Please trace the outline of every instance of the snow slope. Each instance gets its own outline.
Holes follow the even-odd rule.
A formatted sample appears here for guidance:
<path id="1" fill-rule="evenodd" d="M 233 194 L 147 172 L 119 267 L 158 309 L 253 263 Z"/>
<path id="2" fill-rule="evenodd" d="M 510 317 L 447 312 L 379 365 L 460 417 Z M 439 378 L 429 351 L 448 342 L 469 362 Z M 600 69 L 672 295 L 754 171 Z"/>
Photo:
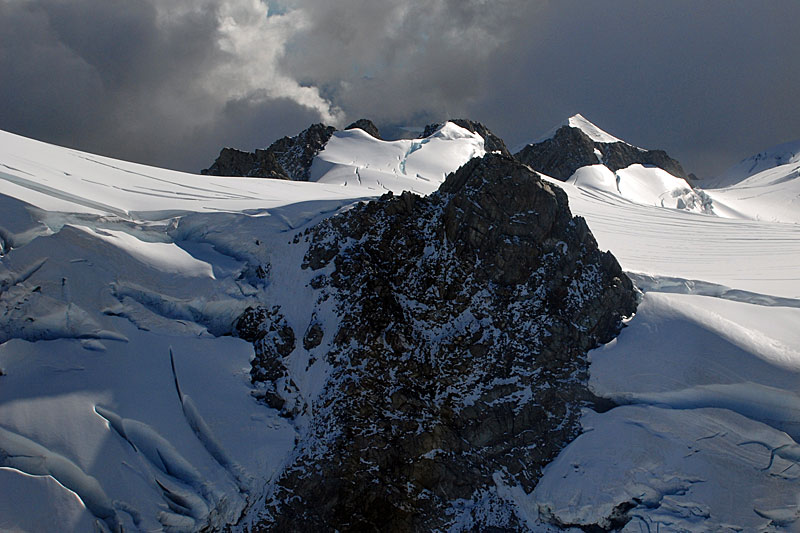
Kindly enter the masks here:
<path id="1" fill-rule="evenodd" d="M 614 195 L 636 204 L 665 207 L 702 213 L 713 214 L 710 203 L 702 194 L 693 190 L 684 179 L 678 178 L 659 168 L 635 164 L 613 173 L 608 167 L 601 164 L 580 167 L 566 182 L 584 190 L 591 190 L 608 195 Z"/>
<path id="2" fill-rule="evenodd" d="M 431 136 L 421 139 L 386 141 L 375 139 L 360 129 L 354 129 L 336 132 L 315 159 L 310 172 L 312 181 L 349 186 L 356 185 L 383 192 L 390 190 L 407 190 L 424 195 L 435 191 L 444 180 L 445 175 L 473 158 L 485 154 L 483 138 L 448 121 Z"/>
<path id="3" fill-rule="evenodd" d="M 743 160 L 730 168 L 721 175 L 704 181 L 707 188 L 723 188 L 735 185 L 755 175 L 786 165 L 792 165 L 796 166 L 800 164 L 800 139 L 775 146 Z"/>
<path id="4" fill-rule="evenodd" d="M 677 278 L 691 284 L 693 280 L 722 285 L 728 288 L 793 298 L 800 298 L 800 226 L 784 223 L 717 217 L 635 203 L 626 200 L 618 195 L 551 180 L 555 184 L 560 186 L 568 193 L 573 214 L 584 215 L 601 248 L 611 250 L 627 271 L 646 273 L 661 277 Z"/>
<path id="5" fill-rule="evenodd" d="M 727 212 L 732 216 L 757 220 L 800 223 L 800 144 L 796 144 L 797 151 L 784 160 L 789 162 L 754 172 L 742 180 L 725 187 L 705 190 L 716 205 L 721 206 L 720 212 Z M 759 164 L 756 168 L 767 165 Z"/>
<path id="6" fill-rule="evenodd" d="M 587 411 L 584 421 L 586 431 L 549 466 L 535 493 L 519 501 L 534 523 L 610 524 L 615 510 L 631 508 L 625 531 L 686 530 L 798 530 L 800 487 L 800 342 L 796 327 L 800 314 L 800 227 L 794 224 L 714 217 L 625 201 L 620 195 L 580 186 L 580 182 L 563 184 L 574 213 L 584 216 L 602 248 L 610 248 L 644 294 L 639 310 L 617 339 L 592 353 L 591 384 L 596 393 L 624 405 L 602 414 Z"/>
<path id="7" fill-rule="evenodd" d="M 0 370 L 0 493 L 14 496 L 0 499 L 0 530 L 113 529 L 190 531 L 236 521 L 243 510 L 263 498 L 269 481 L 292 451 L 297 428 L 251 397 L 248 370 L 253 346 L 225 335 L 243 309 L 260 301 L 280 301 L 294 331 L 305 331 L 298 321 L 313 298 L 297 247 L 286 246 L 298 231 L 357 202 L 393 190 L 434 191 L 446 173 L 483 151 L 482 140 L 450 123 L 428 140 L 382 142 L 355 130 L 337 133 L 312 165 L 313 183 L 197 176 L 147 167 L 60 148 L 0 132 Z M 800 225 L 764 219 L 746 211 L 751 199 L 740 197 L 726 219 L 677 208 L 681 185 L 653 171 L 635 166 L 610 175 L 605 168 L 587 167 L 561 186 L 569 195 L 572 212 L 585 217 L 601 248 L 610 249 L 644 293 L 639 311 L 615 341 L 592 352 L 591 387 L 622 405 L 603 413 L 585 412 L 585 432 L 550 465 L 533 494 L 505 487 L 533 528 L 545 531 L 554 523 L 588 526 L 607 523 L 615 512 L 627 511 L 626 531 L 797 530 L 800 468 L 800 336 Z M 296 359 L 302 394 L 314 395 L 325 382 L 326 364 Z M 774 191 L 792 180 L 762 180 L 759 211 L 784 201 Z M 715 202 L 734 201 L 720 189 L 709 192 Z M 268 261 L 273 270 L 261 273 L 256 267 Z"/>

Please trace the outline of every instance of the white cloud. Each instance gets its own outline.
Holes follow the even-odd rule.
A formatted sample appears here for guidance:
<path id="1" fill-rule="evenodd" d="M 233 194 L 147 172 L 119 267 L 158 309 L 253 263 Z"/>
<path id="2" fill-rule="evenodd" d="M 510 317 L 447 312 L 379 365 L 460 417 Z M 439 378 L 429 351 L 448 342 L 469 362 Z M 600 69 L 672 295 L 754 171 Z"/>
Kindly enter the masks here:
<path id="1" fill-rule="evenodd" d="M 303 10 L 291 10 L 281 14 L 268 16 L 268 5 L 258 0 L 234 0 L 222 1 L 208 0 L 201 2 L 183 0 L 167 2 L 154 2 L 159 14 L 159 23 L 166 32 L 169 26 L 182 24 L 185 18 L 192 16 L 200 10 L 213 10 L 216 15 L 216 35 L 208 37 L 215 40 L 218 57 L 207 64 L 199 79 L 190 81 L 201 86 L 214 97 L 220 107 L 233 100 L 246 100 L 256 104 L 275 99 L 287 99 L 318 113 L 322 121 L 331 124 L 340 125 L 344 119 L 341 111 L 320 95 L 319 89 L 312 86 L 303 86 L 282 70 L 281 62 L 288 40 L 306 27 Z"/>

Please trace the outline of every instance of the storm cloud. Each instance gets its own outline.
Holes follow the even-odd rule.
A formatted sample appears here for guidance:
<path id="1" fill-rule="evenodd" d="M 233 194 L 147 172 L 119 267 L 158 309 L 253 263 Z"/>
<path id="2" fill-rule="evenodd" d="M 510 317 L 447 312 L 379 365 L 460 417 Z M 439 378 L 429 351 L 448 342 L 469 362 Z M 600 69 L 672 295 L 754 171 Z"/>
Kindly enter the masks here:
<path id="1" fill-rule="evenodd" d="M 773 144 L 800 137 L 800 107 L 796 102 L 796 87 L 800 86 L 800 34 L 792 26 L 800 17 L 800 4 L 792 0 L 764 2 L 719 0 L 646 2 L 619 0 L 605 2 L 496 0 L 352 0 L 322 1 L 197 0 L 0 0 L 0 128 L 46 141 L 150 164 L 194 171 L 209 165 L 222 145 L 253 149 L 319 121 L 340 126 L 365 115 L 381 125 L 419 125 L 457 115 L 482 121 L 513 145 L 529 141 L 577 111 L 612 133 L 641 146 L 666 149 L 690 171 L 708 175 Z"/>

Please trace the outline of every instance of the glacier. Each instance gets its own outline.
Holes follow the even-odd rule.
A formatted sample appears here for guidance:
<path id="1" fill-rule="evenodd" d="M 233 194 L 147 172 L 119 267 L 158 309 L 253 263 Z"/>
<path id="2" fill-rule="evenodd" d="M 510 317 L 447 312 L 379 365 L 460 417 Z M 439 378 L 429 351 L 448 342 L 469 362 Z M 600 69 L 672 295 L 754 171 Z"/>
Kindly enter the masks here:
<path id="1" fill-rule="evenodd" d="M 245 530 L 252 524 L 252 508 L 267 499 L 271 482 L 290 459 L 300 428 L 260 402 L 249 377 L 253 345 L 231 335 L 234 318 L 259 301 L 284 300 L 285 320 L 297 331 L 304 331 L 303 312 L 312 306 L 311 273 L 292 268 L 302 257 L 287 244 L 307 227 L 388 191 L 427 194 L 437 189 L 448 173 L 484 153 L 481 137 L 449 122 L 428 140 L 380 141 L 359 130 L 337 132 L 313 162 L 310 182 L 203 176 L 149 167 L 66 149 L 0 131 L 0 493 L 14 496 L 0 503 L 0 529 L 30 531 L 69 529 L 194 531 L 203 527 Z M 567 192 L 572 212 L 585 218 L 601 249 L 611 250 L 643 292 L 640 308 L 617 339 L 591 352 L 591 390 L 622 405 L 603 412 L 584 411 L 583 432 L 548 466 L 533 493 L 503 484 L 503 472 L 495 480 L 533 531 L 618 526 L 624 531 L 797 530 L 800 518 L 799 400 L 800 396 L 800 227 L 796 151 L 785 157 L 786 148 L 747 175 L 732 171 L 720 187 L 693 186 L 663 170 L 639 165 L 613 172 L 601 165 L 581 168 L 568 182 L 544 178 Z M 318 395 L 330 369 L 297 357 L 291 370 L 301 395 Z M 606 142 L 619 141 L 582 118 L 568 123 Z M 324 313 L 316 318 L 324 325 L 336 319 Z"/>

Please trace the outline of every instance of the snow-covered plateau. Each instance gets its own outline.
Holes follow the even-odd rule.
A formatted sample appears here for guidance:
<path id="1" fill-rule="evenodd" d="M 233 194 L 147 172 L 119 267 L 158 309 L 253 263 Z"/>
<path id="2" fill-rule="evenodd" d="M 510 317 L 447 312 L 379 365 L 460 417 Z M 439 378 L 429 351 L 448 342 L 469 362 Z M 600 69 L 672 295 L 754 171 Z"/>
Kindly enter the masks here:
<path id="1" fill-rule="evenodd" d="M 322 221 L 389 192 L 434 193 L 449 174 L 485 151 L 482 136 L 449 122 L 425 139 L 382 141 L 358 129 L 336 132 L 313 160 L 309 182 L 187 174 L 116 160 L 0 133 L 0 531 L 245 531 L 262 527 L 259 511 L 270 498 L 274 482 L 290 463 L 312 413 L 301 410 L 325 389 L 332 368 L 304 351 L 309 311 L 317 306 L 320 332 L 334 332 L 337 316 L 317 301 L 315 270 L 298 268 L 307 250 L 295 238 Z M 546 467 L 532 492 L 507 482 L 506 472 L 495 472 L 496 493 L 532 531 L 800 531 L 800 146 L 795 142 L 742 162 L 705 190 L 654 166 L 636 164 L 614 171 L 603 164 L 603 153 L 564 181 L 542 177 L 566 192 L 572 213 L 584 217 L 601 250 L 610 250 L 642 294 L 638 309 L 616 339 L 590 352 L 589 388 L 609 405 L 580 415 L 583 432 Z M 280 301 L 282 323 L 305 337 L 285 358 L 288 375 L 281 379 L 297 406 L 270 407 L 251 378 L 254 345 L 234 335 L 238 318 L 249 309 Z M 623 142 L 577 115 L 564 123 L 600 143 Z M 469 530 L 473 522 L 454 520 L 450 531 Z"/>

